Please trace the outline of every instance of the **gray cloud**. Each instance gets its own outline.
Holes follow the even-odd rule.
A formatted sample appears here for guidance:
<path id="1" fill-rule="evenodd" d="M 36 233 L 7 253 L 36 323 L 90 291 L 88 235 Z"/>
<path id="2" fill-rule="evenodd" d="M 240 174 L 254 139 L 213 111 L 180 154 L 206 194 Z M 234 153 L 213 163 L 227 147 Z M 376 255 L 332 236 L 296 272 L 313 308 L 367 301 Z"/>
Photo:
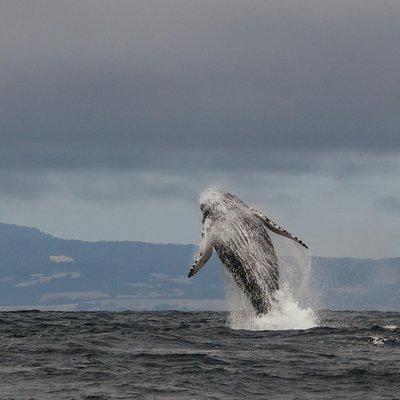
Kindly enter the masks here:
<path id="1" fill-rule="evenodd" d="M 380 198 L 375 202 L 374 206 L 380 210 L 382 210 L 391 213 L 399 214 L 400 212 L 400 197 L 391 195 L 387 195 Z"/>
<path id="2" fill-rule="evenodd" d="M 39 174 L 35 172 L 27 171 L 9 171 L 7 167 L 6 171 L 0 171 L 0 197 L 9 200 L 15 198 L 32 198 L 36 199 L 46 195 L 50 192 L 56 190 L 56 187 L 46 174 Z"/>
<path id="3" fill-rule="evenodd" d="M 318 1 L 253 2 L 246 6 L 240 1 L 218 2 L 78 2 L 25 1 L 3 3 L 1 13 L 0 121 L 2 146 L 0 150 L 1 167 L 14 169 L 51 168 L 65 170 L 97 167 L 114 168 L 194 169 L 231 168 L 239 163 L 231 162 L 240 156 L 242 169 L 307 170 L 316 153 L 346 151 L 377 153 L 398 152 L 400 147 L 399 123 L 400 85 L 398 78 L 400 51 L 398 46 L 400 6 L 398 2 L 375 3 L 355 0 L 348 2 L 322 3 Z"/>

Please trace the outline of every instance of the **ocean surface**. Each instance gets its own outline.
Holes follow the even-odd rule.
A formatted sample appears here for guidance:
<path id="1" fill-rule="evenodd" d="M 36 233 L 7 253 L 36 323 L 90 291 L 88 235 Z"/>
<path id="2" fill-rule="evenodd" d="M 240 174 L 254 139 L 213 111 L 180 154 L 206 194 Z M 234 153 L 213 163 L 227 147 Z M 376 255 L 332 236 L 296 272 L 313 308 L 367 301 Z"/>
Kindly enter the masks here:
<path id="1" fill-rule="evenodd" d="M 388 312 L 337 312 L 325 311 L 317 313 L 319 326 L 303 330 L 240 330 L 229 328 L 229 314 L 214 312 L 170 312 L 69 312 L 0 312 L 0 399 L 7 399 L 284 399 L 400 399 L 400 313 Z"/>

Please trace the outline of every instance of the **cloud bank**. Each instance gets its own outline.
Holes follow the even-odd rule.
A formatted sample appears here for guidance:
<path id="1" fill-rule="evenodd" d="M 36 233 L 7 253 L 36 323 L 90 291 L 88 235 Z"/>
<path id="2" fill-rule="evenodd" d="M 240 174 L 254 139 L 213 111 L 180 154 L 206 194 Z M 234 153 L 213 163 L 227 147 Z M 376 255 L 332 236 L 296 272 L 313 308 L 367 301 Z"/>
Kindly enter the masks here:
<path id="1" fill-rule="evenodd" d="M 370 230 L 369 222 L 385 221 L 385 232 L 375 256 L 397 252 L 391 239 L 399 217 L 397 201 L 399 197 L 400 107 L 400 50 L 398 45 L 400 8 L 399 1 L 251 1 L 205 1 L 200 3 L 183 1 L 57 1 L 39 1 L 4 2 L 0 7 L 0 141 L 0 218 L 7 221 L 37 225 L 60 235 L 95 239 L 111 237 L 163 241 L 195 241 L 196 197 L 203 188 L 218 182 L 292 225 L 297 220 L 300 232 L 310 236 L 321 253 L 375 254 L 363 232 Z M 347 244 L 342 249 L 331 243 L 333 235 L 345 234 Z M 341 230 L 342 220 L 350 222 L 347 233 Z M 327 219 L 325 228 L 320 226 L 321 217 Z"/>

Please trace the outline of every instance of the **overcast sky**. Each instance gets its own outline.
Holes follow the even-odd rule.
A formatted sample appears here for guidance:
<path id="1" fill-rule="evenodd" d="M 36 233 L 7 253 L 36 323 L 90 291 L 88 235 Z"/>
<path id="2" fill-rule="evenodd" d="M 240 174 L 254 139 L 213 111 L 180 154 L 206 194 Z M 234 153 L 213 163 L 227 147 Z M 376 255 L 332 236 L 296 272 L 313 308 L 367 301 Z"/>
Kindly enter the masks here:
<path id="1" fill-rule="evenodd" d="M 0 7 L 0 221 L 34 226 L 60 237 L 94 240 L 103 239 L 196 243 L 200 235 L 198 196 L 210 184 L 233 192 L 306 241 L 315 255 L 371 257 L 400 256 L 400 23 L 400 1 L 359 0 L 227 1 L 81 1 L 2 1 Z"/>

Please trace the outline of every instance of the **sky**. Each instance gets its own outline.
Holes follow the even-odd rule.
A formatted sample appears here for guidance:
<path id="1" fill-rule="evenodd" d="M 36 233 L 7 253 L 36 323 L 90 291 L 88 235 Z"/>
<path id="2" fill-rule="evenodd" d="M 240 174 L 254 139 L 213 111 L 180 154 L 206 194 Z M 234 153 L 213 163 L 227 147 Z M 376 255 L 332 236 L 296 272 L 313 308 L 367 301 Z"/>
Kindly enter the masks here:
<path id="1" fill-rule="evenodd" d="M 372 258 L 400 256 L 400 111 L 400 2 L 359 0 L 201 1 L 81 1 L 2 1 L 0 10 L 0 222 L 34 226 L 59 237 L 92 240 L 134 240 L 168 243 L 196 243 L 200 235 L 200 216 L 198 198 L 201 192 L 211 186 L 232 192 L 308 243 L 314 255 Z"/>

